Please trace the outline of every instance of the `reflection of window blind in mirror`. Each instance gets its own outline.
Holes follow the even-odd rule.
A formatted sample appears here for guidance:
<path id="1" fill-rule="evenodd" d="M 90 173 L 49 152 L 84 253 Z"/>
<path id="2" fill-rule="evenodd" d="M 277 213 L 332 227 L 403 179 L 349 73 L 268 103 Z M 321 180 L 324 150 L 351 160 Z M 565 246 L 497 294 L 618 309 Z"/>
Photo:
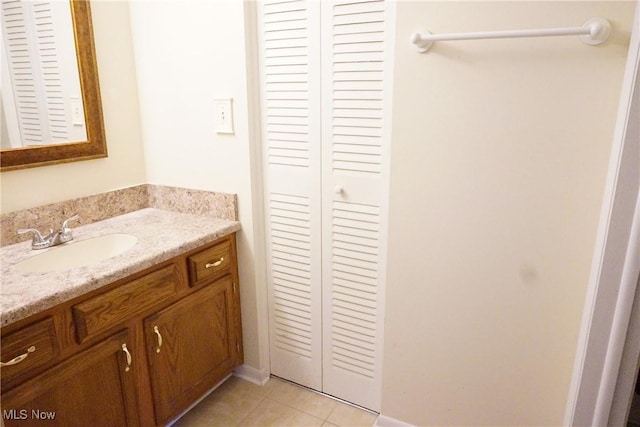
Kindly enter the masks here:
<path id="1" fill-rule="evenodd" d="M 36 145 L 86 140 L 75 51 L 71 22 L 70 6 L 68 2 L 45 1 L 29 2 L 14 0 L 3 0 L 2 7 L 3 47 L 5 51 L 3 60 L 7 61 L 11 88 L 3 88 L 2 94 L 5 111 L 9 104 L 4 98 L 12 95 L 16 121 L 13 125 L 19 127 L 22 143 L 10 145 Z M 74 104 L 77 111 L 72 115 Z"/>

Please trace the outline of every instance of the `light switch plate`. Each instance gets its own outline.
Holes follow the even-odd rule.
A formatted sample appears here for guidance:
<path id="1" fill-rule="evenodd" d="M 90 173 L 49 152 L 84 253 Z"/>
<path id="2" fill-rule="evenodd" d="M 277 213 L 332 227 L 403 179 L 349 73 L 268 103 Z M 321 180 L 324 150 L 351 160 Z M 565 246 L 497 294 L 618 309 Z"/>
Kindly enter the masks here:
<path id="1" fill-rule="evenodd" d="M 232 134 L 234 133 L 233 124 L 233 119 L 232 98 L 221 98 L 214 100 L 215 122 L 215 127 L 216 133 Z"/>
<path id="2" fill-rule="evenodd" d="M 72 125 L 80 126 L 84 124 L 84 121 L 82 105 L 80 98 L 74 98 L 71 98 L 71 105 Z"/>

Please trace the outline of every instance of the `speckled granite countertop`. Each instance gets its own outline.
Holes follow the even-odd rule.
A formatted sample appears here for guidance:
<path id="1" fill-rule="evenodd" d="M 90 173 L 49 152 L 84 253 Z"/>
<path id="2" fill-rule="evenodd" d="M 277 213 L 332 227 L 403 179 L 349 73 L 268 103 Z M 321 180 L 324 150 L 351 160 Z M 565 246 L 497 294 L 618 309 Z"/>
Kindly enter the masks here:
<path id="1" fill-rule="evenodd" d="M 91 265 L 64 271 L 44 273 L 27 273 L 16 270 L 15 264 L 27 258 L 55 248 L 35 251 L 31 250 L 31 241 L 23 242 L 0 248 L 0 324 L 4 326 L 113 282 L 239 230 L 240 222 L 150 208 L 146 208 L 137 211 L 90 224 L 74 228 L 74 240 L 79 241 L 109 233 L 126 233 L 135 235 L 139 240 L 132 248 L 117 256 L 103 260 Z"/>

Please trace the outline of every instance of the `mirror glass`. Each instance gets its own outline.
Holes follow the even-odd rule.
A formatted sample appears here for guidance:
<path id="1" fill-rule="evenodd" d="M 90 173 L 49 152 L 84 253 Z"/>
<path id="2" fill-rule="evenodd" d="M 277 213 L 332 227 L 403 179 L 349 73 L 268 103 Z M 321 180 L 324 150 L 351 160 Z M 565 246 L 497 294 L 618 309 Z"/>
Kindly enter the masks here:
<path id="1" fill-rule="evenodd" d="M 0 167 L 3 171 L 107 156 L 89 3 L 83 0 L 62 1 L 56 0 L 24 1 L 20 0 L 2 0 L 2 63 L 0 93 Z"/>

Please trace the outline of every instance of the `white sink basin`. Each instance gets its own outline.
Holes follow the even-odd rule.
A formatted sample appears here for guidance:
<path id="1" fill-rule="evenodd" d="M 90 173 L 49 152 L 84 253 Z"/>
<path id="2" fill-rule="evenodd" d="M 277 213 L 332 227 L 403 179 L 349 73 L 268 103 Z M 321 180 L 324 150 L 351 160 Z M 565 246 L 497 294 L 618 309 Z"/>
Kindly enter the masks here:
<path id="1" fill-rule="evenodd" d="M 61 271 L 86 266 L 120 254 L 126 251 L 135 245 L 138 239 L 136 236 L 130 234 L 118 233 L 108 234 L 81 241 L 74 241 L 48 249 L 44 252 L 35 255 L 16 264 L 16 269 L 23 272 L 46 272 Z"/>

